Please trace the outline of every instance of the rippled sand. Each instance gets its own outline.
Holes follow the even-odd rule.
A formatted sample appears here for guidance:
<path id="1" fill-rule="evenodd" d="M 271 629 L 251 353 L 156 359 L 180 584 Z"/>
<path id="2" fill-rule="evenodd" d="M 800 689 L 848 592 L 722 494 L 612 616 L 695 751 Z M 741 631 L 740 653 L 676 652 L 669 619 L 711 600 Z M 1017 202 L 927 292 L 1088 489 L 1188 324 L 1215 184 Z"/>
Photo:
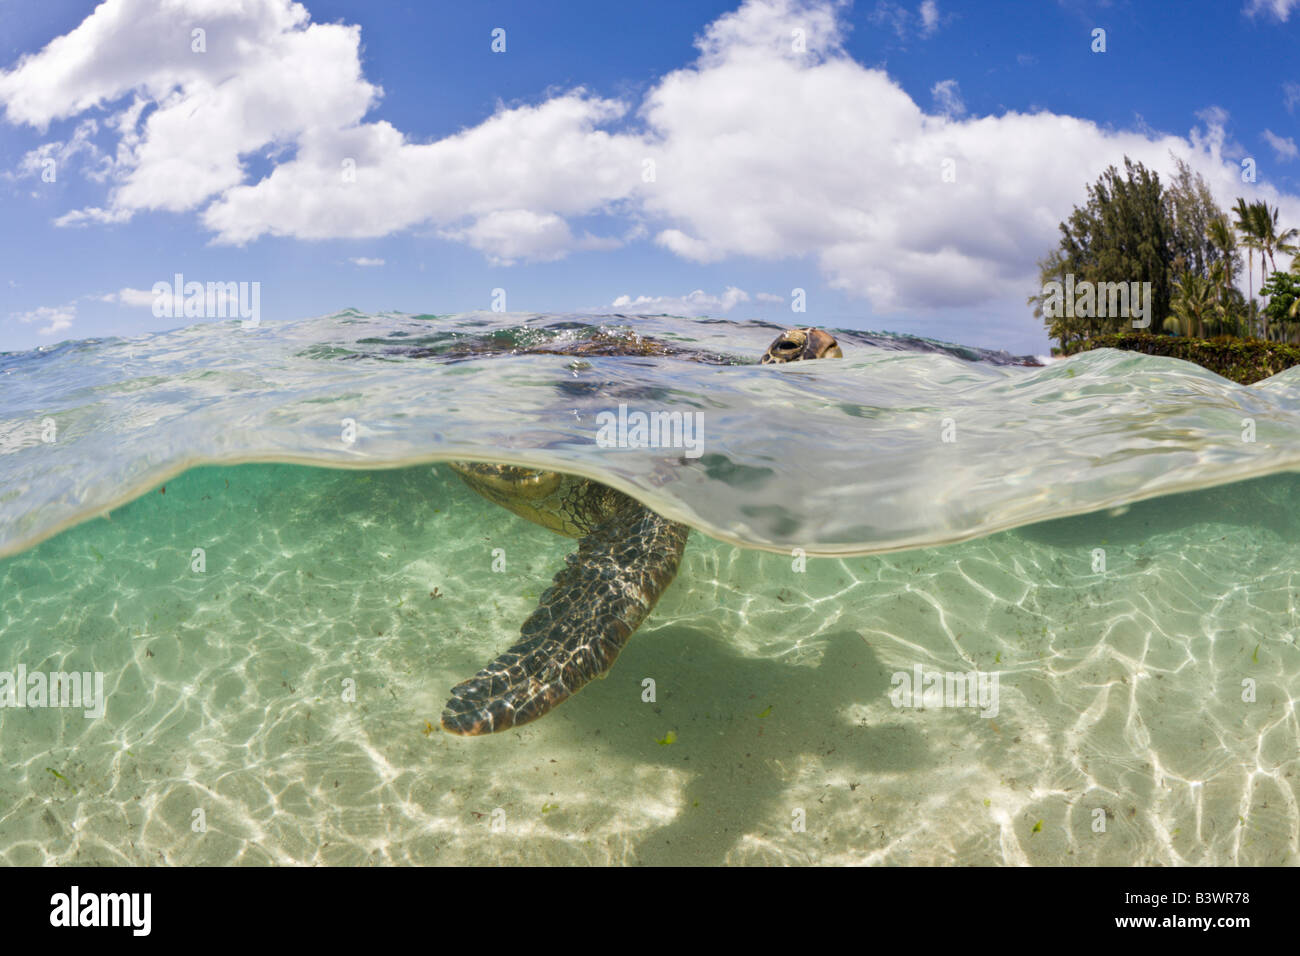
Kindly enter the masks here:
<path id="1" fill-rule="evenodd" d="M 113 513 L 0 562 L 0 670 L 100 670 L 106 675 L 107 714 L 90 721 L 78 710 L 0 709 L 0 862 L 33 864 L 482 863 L 1300 864 L 1300 655 L 1295 587 L 1300 561 L 1300 481 L 1287 475 L 1139 504 L 1122 514 L 1063 519 L 944 548 L 847 559 L 809 559 L 802 574 L 791 557 L 741 550 L 693 534 L 679 578 L 609 674 L 540 722 L 495 737 L 465 740 L 434 730 L 447 690 L 508 645 L 572 544 L 476 498 L 446 468 L 369 472 L 252 465 L 194 470 Z M 898 709 L 890 702 L 891 675 L 913 669 L 999 672 L 999 714 L 989 720 L 970 709 Z M 191 571 L 192 548 L 206 550 L 206 572 Z M 505 549 L 506 571 L 491 572 L 494 547 Z M 655 680 L 656 701 L 642 701 L 644 679 Z M 1243 681 L 1254 681 L 1255 702 L 1243 702 Z"/>

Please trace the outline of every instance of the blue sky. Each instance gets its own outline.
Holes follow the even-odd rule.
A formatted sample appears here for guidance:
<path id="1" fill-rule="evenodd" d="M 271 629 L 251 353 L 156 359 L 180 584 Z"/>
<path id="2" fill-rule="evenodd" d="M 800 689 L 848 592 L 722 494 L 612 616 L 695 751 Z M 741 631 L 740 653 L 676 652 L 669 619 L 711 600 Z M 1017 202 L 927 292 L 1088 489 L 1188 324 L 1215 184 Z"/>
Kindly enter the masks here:
<path id="1" fill-rule="evenodd" d="M 1034 263 L 1054 242 L 1056 226 L 1105 166 L 1127 153 L 1165 171 L 1177 154 L 1203 173 L 1223 206 L 1239 195 L 1280 206 L 1284 222 L 1300 226 L 1300 0 L 925 2 L 762 2 L 382 3 L 192 0 L 165 14 L 145 0 L 0 2 L 0 237 L 0 350 L 27 349 L 71 338 L 139 334 L 190 323 L 153 315 L 151 287 L 182 272 L 187 280 L 260 283 L 263 320 L 298 318 L 349 307 L 443 313 L 489 308 L 499 287 L 511 311 L 664 311 L 908 332 L 1023 352 L 1046 352 L 1047 338 L 1023 302 L 1034 290 Z M 1257 182 L 1240 181 L 1244 156 L 1257 163 Z M 805 290 L 807 313 L 791 314 L 793 289 Z M 505 30 L 505 52 L 491 50 L 493 29 Z M 1096 28 L 1105 29 L 1106 52 L 1092 51 Z M 349 182 L 338 171 L 349 159 L 358 174 Z"/>

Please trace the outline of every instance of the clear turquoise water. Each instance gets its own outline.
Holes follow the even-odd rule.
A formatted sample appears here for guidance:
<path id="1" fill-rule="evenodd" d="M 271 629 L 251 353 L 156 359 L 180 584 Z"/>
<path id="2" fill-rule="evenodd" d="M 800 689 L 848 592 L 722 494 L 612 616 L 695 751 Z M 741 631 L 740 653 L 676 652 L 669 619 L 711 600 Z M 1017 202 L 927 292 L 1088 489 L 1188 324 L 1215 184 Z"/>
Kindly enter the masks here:
<path id="1" fill-rule="evenodd" d="M 1072 863 L 1268 864 L 1300 862 L 1300 664 L 1295 588 L 1300 551 L 1297 390 L 1288 374 L 1247 390 L 1173 361 L 1107 353 L 1030 369 L 968 351 L 963 359 L 904 340 L 842 338 L 846 359 L 777 369 L 650 359 L 507 356 L 461 361 L 448 345 L 518 324 L 520 318 L 341 315 L 247 332 L 212 324 L 135 342 L 79 343 L 44 354 L 0 355 L 0 579 L 0 669 L 102 671 L 107 712 L 94 721 L 71 709 L 0 709 L 0 859 L 12 863 Z M 573 544 L 481 500 L 436 460 L 466 456 L 558 465 L 614 483 L 696 527 L 680 575 L 609 674 L 539 722 L 492 738 L 460 739 L 434 730 L 447 690 L 508 645 Z M 693 464 L 659 451 L 594 447 L 590 415 L 621 401 L 705 412 L 705 454 Z M 998 715 L 989 719 L 968 708 L 893 706 L 892 675 L 923 669 L 999 674 Z M 661 318 L 613 322 L 746 357 L 762 352 L 772 329 Z M 339 441 L 341 418 L 358 420 L 359 441 Z M 942 418 L 956 420 L 956 442 L 941 441 Z M 39 440 L 46 416 L 58 424 L 54 443 Z M 1256 421 L 1256 442 L 1240 441 L 1245 417 Z"/>

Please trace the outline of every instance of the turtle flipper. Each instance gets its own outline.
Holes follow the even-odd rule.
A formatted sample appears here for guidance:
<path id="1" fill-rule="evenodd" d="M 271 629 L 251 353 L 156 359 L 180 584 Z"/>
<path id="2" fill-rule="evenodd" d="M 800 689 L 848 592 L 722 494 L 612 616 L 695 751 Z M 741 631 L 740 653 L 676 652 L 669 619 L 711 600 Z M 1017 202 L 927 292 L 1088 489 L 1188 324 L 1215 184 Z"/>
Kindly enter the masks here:
<path id="1" fill-rule="evenodd" d="M 539 606 L 521 627 L 521 639 L 470 679 L 455 686 L 440 720 L 444 729 L 460 735 L 481 735 L 510 728 L 537 719 L 611 667 L 618 654 L 675 576 L 688 536 L 689 526 L 669 521 L 630 498 L 584 538 L 540 599 Z"/>

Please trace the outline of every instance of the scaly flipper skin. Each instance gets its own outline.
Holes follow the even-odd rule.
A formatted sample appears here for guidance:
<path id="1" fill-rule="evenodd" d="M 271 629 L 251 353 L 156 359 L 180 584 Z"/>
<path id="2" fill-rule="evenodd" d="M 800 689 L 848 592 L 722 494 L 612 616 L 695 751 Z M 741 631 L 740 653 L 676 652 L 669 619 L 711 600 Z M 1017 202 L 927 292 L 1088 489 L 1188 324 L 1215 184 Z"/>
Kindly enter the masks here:
<path id="1" fill-rule="evenodd" d="M 593 679 L 605 673 L 676 574 L 689 533 L 688 526 L 667 520 L 620 493 L 618 507 L 581 541 L 521 629 L 521 639 L 472 678 L 454 687 L 441 719 L 443 728 L 458 735 L 477 736 L 516 727 L 542 716 Z"/>
<path id="2" fill-rule="evenodd" d="M 470 462 L 448 463 L 474 491 L 531 522 L 563 535 L 579 538 L 580 543 L 521 630 L 521 639 L 469 680 L 454 687 L 441 719 L 444 729 L 460 735 L 479 736 L 517 726 L 540 717 L 607 670 L 676 574 L 690 528 L 663 518 L 617 490 L 586 478 L 520 466 Z M 843 356 L 835 338 L 823 330 L 810 327 L 783 331 L 763 354 L 762 365 Z M 636 348 L 623 343 L 593 342 L 592 354 L 675 355 L 674 349 L 638 341 Z"/>

